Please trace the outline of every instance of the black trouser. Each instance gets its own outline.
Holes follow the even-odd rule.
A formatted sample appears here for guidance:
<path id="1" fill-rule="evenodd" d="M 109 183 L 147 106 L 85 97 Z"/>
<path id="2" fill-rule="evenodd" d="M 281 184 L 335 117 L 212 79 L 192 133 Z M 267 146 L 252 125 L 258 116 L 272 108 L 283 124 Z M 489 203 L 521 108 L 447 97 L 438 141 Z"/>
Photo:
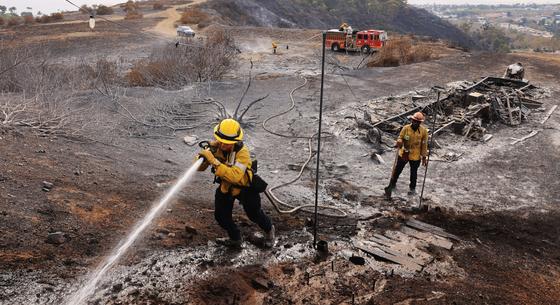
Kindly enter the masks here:
<path id="1" fill-rule="evenodd" d="M 270 232 L 272 227 L 272 223 L 270 219 L 261 208 L 261 199 L 259 193 L 246 189 L 242 190 L 238 196 L 234 197 L 230 194 L 225 194 L 220 191 L 220 187 L 217 188 L 215 195 L 215 218 L 220 226 L 227 231 L 229 238 L 233 240 L 240 240 L 241 236 L 240 232 L 232 217 L 233 205 L 235 200 L 237 199 L 243 207 L 246 214 L 251 221 L 257 224 L 260 228 L 266 232 Z"/>
<path id="2" fill-rule="evenodd" d="M 421 162 L 420 160 L 412 160 L 406 161 L 400 157 L 399 157 L 395 168 L 394 173 L 391 179 L 389 186 L 391 189 L 395 188 L 398 179 L 404 168 L 407 163 L 410 163 L 410 180 L 409 189 L 416 189 L 417 177 L 417 172 Z"/>

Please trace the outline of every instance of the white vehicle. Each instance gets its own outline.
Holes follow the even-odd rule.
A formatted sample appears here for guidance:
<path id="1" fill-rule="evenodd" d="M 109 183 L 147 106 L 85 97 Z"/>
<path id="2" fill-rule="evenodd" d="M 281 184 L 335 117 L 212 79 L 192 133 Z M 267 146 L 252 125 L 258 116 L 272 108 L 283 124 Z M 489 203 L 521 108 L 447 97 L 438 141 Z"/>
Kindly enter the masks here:
<path id="1" fill-rule="evenodd" d="M 177 35 L 180 36 L 189 37 L 193 37 L 195 36 L 195 32 L 193 31 L 191 27 L 187 26 L 180 26 L 178 27 L 177 28 Z"/>

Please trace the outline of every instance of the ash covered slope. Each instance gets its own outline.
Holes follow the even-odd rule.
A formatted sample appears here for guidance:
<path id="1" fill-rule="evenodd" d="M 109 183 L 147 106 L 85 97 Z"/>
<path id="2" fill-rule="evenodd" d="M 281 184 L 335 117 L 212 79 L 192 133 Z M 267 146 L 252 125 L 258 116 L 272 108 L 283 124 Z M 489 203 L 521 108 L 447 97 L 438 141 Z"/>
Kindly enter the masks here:
<path id="1" fill-rule="evenodd" d="M 463 47 L 474 47 L 474 42 L 463 32 L 456 27 L 423 9 L 408 5 L 402 0 L 209 0 L 204 7 L 217 11 L 226 23 L 233 25 L 239 25 L 273 27 L 298 27 L 318 29 L 324 29 L 337 28 L 342 22 L 346 22 L 359 29 L 376 28 L 401 33 L 435 37 L 455 42 Z"/>

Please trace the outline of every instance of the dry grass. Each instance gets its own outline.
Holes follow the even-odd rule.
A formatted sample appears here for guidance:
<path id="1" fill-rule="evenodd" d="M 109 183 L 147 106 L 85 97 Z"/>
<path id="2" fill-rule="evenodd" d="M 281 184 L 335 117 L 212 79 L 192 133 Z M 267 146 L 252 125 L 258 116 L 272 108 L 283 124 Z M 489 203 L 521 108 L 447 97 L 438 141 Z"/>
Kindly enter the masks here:
<path id="1" fill-rule="evenodd" d="M 126 14 L 124 19 L 126 20 L 130 20 L 139 19 L 143 18 L 143 14 L 138 11 L 134 10 L 128 10 Z"/>
<path id="2" fill-rule="evenodd" d="M 210 19 L 210 15 L 196 8 L 187 8 L 182 14 L 180 21 L 183 24 L 192 24 L 207 23 Z"/>
<path id="3" fill-rule="evenodd" d="M 53 13 L 50 15 L 44 15 L 35 17 L 35 22 L 40 23 L 49 23 L 63 20 L 64 19 L 64 15 L 61 13 Z"/>
<path id="4" fill-rule="evenodd" d="M 12 17 L 10 18 L 9 18 L 7 22 L 7 26 L 10 27 L 16 26 L 20 24 L 20 20 L 19 17 Z"/>
<path id="5" fill-rule="evenodd" d="M 416 42 L 410 37 L 399 37 L 388 41 L 386 45 L 378 52 L 368 64 L 369 67 L 383 67 L 404 65 L 419 62 L 428 61 L 434 57 L 434 52 L 432 48 L 429 44 Z"/>
<path id="6" fill-rule="evenodd" d="M 60 21 L 64 19 L 64 17 L 63 13 L 53 13 L 52 12 L 51 17 L 53 20 L 54 21 Z"/>
<path id="7" fill-rule="evenodd" d="M 0 16 L 0 26 L 4 25 L 5 23 L 5 22 L 4 18 Z"/>
<path id="8" fill-rule="evenodd" d="M 0 43 L 0 69 L 1 73 L 0 78 L 0 126 L 9 126 L 25 128 L 29 128 L 42 134 L 63 133 L 77 133 L 82 130 L 91 114 L 86 111 L 91 106 L 76 107 L 76 101 L 81 90 L 90 89 L 97 85 L 101 77 L 109 78 L 111 74 L 107 72 L 107 63 L 98 63 L 99 67 L 86 64 L 81 64 L 66 66 L 49 62 L 50 55 L 47 47 L 42 45 L 32 47 L 28 46 L 19 47 Z"/>
<path id="9" fill-rule="evenodd" d="M 27 15 L 28 16 L 24 16 L 23 19 L 24 24 L 28 25 L 33 24 L 35 20 L 34 20 L 33 16 Z"/>

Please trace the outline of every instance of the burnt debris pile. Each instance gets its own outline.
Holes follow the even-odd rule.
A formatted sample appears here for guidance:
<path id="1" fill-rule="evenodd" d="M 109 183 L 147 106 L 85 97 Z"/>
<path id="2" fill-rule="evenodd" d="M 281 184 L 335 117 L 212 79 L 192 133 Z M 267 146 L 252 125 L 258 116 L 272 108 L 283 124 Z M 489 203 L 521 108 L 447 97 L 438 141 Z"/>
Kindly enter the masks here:
<path id="1" fill-rule="evenodd" d="M 377 145 L 384 143 L 391 146 L 394 141 L 386 141 L 395 137 L 403 125 L 408 123 L 408 117 L 419 110 L 428 116 L 425 123 L 431 129 L 435 135 L 448 132 L 476 141 L 487 141 L 493 136 L 487 133 L 488 127 L 499 122 L 509 126 L 516 126 L 526 122 L 531 112 L 536 110 L 541 111 L 544 104 L 538 100 L 545 95 L 545 91 L 523 80 L 495 77 L 485 77 L 477 82 L 462 81 L 448 85 L 448 89 L 441 94 L 441 99 L 435 99 L 433 91 L 418 93 L 396 98 L 392 97 L 381 102 L 407 110 L 396 114 L 391 114 L 390 110 L 385 112 L 384 118 L 375 120 L 376 115 L 363 109 L 363 118 L 355 118 L 358 128 L 365 129 L 367 141 Z"/>

